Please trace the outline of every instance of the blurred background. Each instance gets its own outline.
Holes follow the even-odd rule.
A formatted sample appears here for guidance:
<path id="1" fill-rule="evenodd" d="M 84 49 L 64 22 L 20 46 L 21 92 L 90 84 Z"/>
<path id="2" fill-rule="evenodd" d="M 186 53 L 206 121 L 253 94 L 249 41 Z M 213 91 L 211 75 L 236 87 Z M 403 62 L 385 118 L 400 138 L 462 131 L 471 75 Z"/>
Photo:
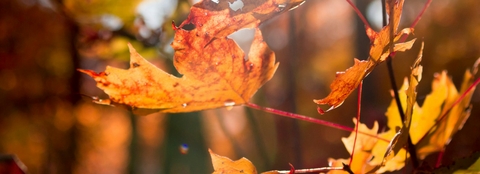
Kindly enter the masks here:
<path id="1" fill-rule="evenodd" d="M 174 34 L 171 28 L 171 20 L 179 24 L 185 19 L 193 2 L 184 0 L 4 0 L 0 2 L 0 154 L 15 154 L 28 168 L 30 173 L 209 173 L 213 171 L 208 153 L 208 148 L 221 155 L 234 159 L 245 157 L 252 161 L 259 171 L 278 169 L 289 169 L 288 162 L 298 168 L 325 167 L 329 158 L 348 158 L 349 154 L 340 140 L 351 133 L 324 126 L 274 115 L 240 106 L 228 110 L 224 108 L 199 112 L 180 114 L 168 114 L 156 113 L 145 116 L 136 116 L 123 109 L 92 104 L 90 99 L 81 95 L 108 97 L 98 89 L 92 79 L 78 73 L 77 68 L 103 71 L 107 65 L 128 69 L 128 42 L 132 43 L 140 54 L 165 71 L 175 73 L 172 63 L 173 51 L 169 45 Z M 251 101 L 260 105 L 309 116 L 353 127 L 352 119 L 356 112 L 356 91 L 351 95 L 341 107 L 324 115 L 319 115 L 312 100 L 325 97 L 330 91 L 329 86 L 335 77 L 335 71 L 343 71 L 354 63 L 352 58 L 367 59 L 369 44 L 363 25 L 346 1 L 332 0 L 310 0 L 297 9 L 281 15 L 262 24 L 261 28 L 266 41 L 275 52 L 280 65 L 273 79 L 260 89 Z M 418 52 L 421 40 L 425 41 L 423 78 L 418 89 L 420 104 L 430 91 L 434 73 L 447 70 L 458 88 L 466 69 L 471 67 L 480 54 L 480 0 L 445 0 L 433 2 L 415 29 L 414 37 L 419 39 L 410 52 L 398 53 L 393 62 L 397 84 L 401 84 Z M 390 85 L 385 64 L 381 64 L 365 79 L 362 104 L 362 121 L 370 126 L 377 120 L 385 130 L 386 119 L 384 115 L 390 101 Z M 447 164 L 480 149 L 480 137 L 477 124 L 480 120 L 480 94 L 476 91 L 472 99 L 473 111 L 464 128 L 454 136 L 451 144 L 446 150 L 443 162 Z M 354 2 L 378 31 L 381 24 L 381 9 L 380 0 L 358 0 Z M 406 1 L 400 28 L 408 27 L 422 8 L 426 0 Z M 433 164 L 436 157 L 435 153 L 426 159 L 426 164 Z"/>

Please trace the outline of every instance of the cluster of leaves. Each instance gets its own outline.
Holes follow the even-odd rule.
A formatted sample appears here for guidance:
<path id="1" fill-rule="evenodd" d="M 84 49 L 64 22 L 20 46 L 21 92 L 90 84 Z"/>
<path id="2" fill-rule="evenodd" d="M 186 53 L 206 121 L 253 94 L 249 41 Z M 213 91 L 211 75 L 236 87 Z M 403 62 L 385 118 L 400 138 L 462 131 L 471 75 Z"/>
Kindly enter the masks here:
<path id="1" fill-rule="evenodd" d="M 98 87 L 105 91 L 111 98 L 105 100 L 94 98 L 95 103 L 110 105 L 128 105 L 132 110 L 145 109 L 167 113 L 188 112 L 246 104 L 261 86 L 271 79 L 278 66 L 275 62 L 275 56 L 264 41 L 258 26 L 263 22 L 275 16 L 301 5 L 303 0 L 286 1 L 280 0 L 259 1 L 251 0 L 243 0 L 240 8 L 232 8 L 232 4 L 226 1 L 213 1 L 205 0 L 194 5 L 187 19 L 178 26 L 172 25 L 175 31 L 175 37 L 171 45 L 175 50 L 174 65 L 182 77 L 177 77 L 167 73 L 148 62 L 129 44 L 130 56 L 130 68 L 126 70 L 110 67 L 100 74 L 90 70 L 79 70 L 95 79 Z M 416 103 L 416 87 L 422 76 L 422 67 L 420 63 L 422 55 L 421 51 L 412 68 L 412 73 L 398 93 L 402 106 L 406 106 L 405 119 L 401 120 L 396 101 L 393 100 L 386 113 L 389 131 L 378 133 L 379 126 L 376 122 L 372 129 L 354 119 L 359 133 L 354 132 L 347 138 L 342 138 L 345 147 L 351 154 L 350 159 L 330 159 L 330 172 L 351 172 L 358 173 L 394 171 L 404 167 L 406 161 L 410 156 L 404 148 L 409 138 L 415 146 L 416 154 L 421 159 L 434 152 L 442 151 L 449 142 L 453 134 L 460 129 L 469 115 L 470 100 L 473 90 L 470 88 L 473 84 L 477 66 L 472 72 L 467 71 L 459 92 L 445 72 L 436 75 L 432 85 L 432 93 L 428 95 L 422 107 Z M 394 53 L 409 50 L 414 43 L 415 39 L 405 42 L 400 38 L 413 32 L 413 28 L 407 28 L 397 31 L 403 8 L 404 0 L 392 1 L 386 2 L 386 8 L 391 15 L 390 24 L 376 32 L 367 25 L 366 30 L 371 42 L 370 55 L 364 62 L 354 58 L 354 65 L 344 72 L 339 72 L 331 85 L 331 92 L 327 97 L 313 101 L 320 105 L 330 105 L 328 111 L 340 106 L 344 101 L 361 83 L 364 78 L 379 64 L 383 62 Z M 256 169 L 251 162 L 243 158 L 235 162 L 211 152 L 215 173 L 257 173 Z M 243 52 L 233 40 L 227 37 L 241 28 L 255 28 L 255 35 L 248 54 Z M 273 171 L 269 173 L 282 173 L 282 171 Z M 320 114 L 327 112 L 319 109 Z M 347 162 L 349 167 L 345 169 Z M 298 172 L 292 168 L 292 172 Z"/>
<path id="2" fill-rule="evenodd" d="M 353 160 L 351 164 L 351 169 L 356 173 L 370 173 L 375 172 L 380 173 L 398 170 L 404 167 L 406 161 L 411 155 L 404 149 L 400 149 L 407 143 L 405 138 L 401 144 L 400 136 L 395 140 L 403 128 L 407 132 L 405 137 L 410 137 L 415 147 L 417 155 L 420 159 L 424 159 L 426 156 L 435 152 L 441 152 L 449 143 L 454 133 L 460 129 L 468 118 L 470 114 L 470 98 L 474 92 L 466 90 L 472 85 L 474 80 L 473 75 L 476 71 L 477 65 L 474 66 L 473 74 L 467 69 L 460 91 L 457 90 L 445 71 L 436 75 L 432 83 L 432 91 L 426 98 L 421 108 L 415 101 L 416 95 L 414 90 L 420 79 L 414 77 L 413 73 L 421 73 L 421 68 L 418 67 L 413 70 L 410 82 L 406 80 L 399 92 L 399 96 L 403 106 L 407 106 L 405 113 L 407 117 L 410 113 L 410 126 L 404 126 L 400 118 L 395 100 L 392 100 L 386 114 L 389 130 L 384 132 L 378 133 L 379 127 L 377 122 L 370 130 L 365 124 L 357 125 L 359 132 L 367 133 L 369 135 L 352 133 L 349 137 L 341 139 L 346 148 L 352 155 Z M 396 142 L 400 147 L 395 155 L 384 154 L 390 157 L 383 159 L 384 153 L 390 148 L 395 148 L 389 141 Z M 332 166 L 341 166 L 342 162 L 347 164 L 350 159 L 328 159 Z M 409 108 L 415 108 L 409 113 Z M 461 103 L 455 104 L 454 103 L 461 100 Z M 407 99 L 412 97 L 412 101 Z M 355 119 L 353 123 L 358 123 Z M 354 155 L 351 151 L 355 151 Z M 377 137 L 370 136 L 377 135 Z"/>

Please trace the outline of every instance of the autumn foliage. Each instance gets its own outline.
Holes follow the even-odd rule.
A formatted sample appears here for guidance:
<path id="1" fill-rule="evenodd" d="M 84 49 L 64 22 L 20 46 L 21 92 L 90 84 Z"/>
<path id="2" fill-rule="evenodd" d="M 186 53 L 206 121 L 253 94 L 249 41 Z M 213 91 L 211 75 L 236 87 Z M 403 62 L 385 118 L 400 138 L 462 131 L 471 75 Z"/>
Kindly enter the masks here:
<path id="1" fill-rule="evenodd" d="M 175 34 L 171 46 L 174 50 L 174 65 L 181 78 L 167 73 L 147 61 L 129 43 L 130 59 L 130 68 L 125 70 L 108 66 L 104 72 L 97 73 L 91 70 L 78 70 L 90 76 L 97 82 L 97 86 L 109 95 L 109 99 L 94 98 L 95 103 L 110 105 L 125 105 L 133 110 L 146 109 L 167 113 L 188 112 L 247 104 L 259 88 L 272 78 L 278 67 L 274 53 L 264 41 L 259 25 L 275 16 L 300 6 L 305 1 L 279 1 L 273 0 L 265 1 L 243 0 L 240 8 L 232 8 L 232 3 L 225 1 L 215 1 L 205 0 L 194 4 L 187 19 L 178 26 L 172 23 Z M 423 47 L 423 42 L 422 47 L 408 77 L 398 92 L 392 92 L 392 98 L 399 97 L 400 103 L 393 99 L 386 113 L 388 130 L 380 130 L 376 122 L 372 129 L 359 122 L 358 118 L 353 119 L 356 127 L 349 137 L 341 139 L 351 156 L 347 159 L 328 159 L 330 166 L 316 169 L 293 169 L 289 172 L 372 173 L 381 173 L 403 169 L 409 160 L 423 160 L 427 156 L 436 152 L 442 152 L 449 143 L 452 137 L 463 125 L 470 115 L 470 101 L 476 84 L 475 79 L 477 64 L 473 65 L 473 71 L 467 70 L 460 90 L 456 89 L 446 71 L 436 74 L 432 86 L 432 91 L 420 107 L 417 101 L 417 87 L 422 78 L 422 67 L 421 63 Z M 331 91 L 325 98 L 312 100 L 317 104 L 330 106 L 329 110 L 318 109 L 321 114 L 339 107 L 346 99 L 379 64 L 393 58 L 397 52 L 404 52 L 411 49 L 416 39 L 405 41 L 405 37 L 413 32 L 413 28 L 398 29 L 402 14 L 404 0 L 388 0 L 385 5 L 386 12 L 391 16 L 389 24 L 377 32 L 366 23 L 366 34 L 370 40 L 369 57 L 365 60 L 353 59 L 354 65 L 343 72 L 337 72 L 335 80 L 330 84 Z M 244 158 L 234 161 L 210 152 L 215 173 L 257 173 L 256 169 L 250 161 Z M 250 50 L 242 50 L 228 35 L 243 28 L 251 28 L 255 30 Z M 286 172 L 273 170 L 268 173 L 279 173 Z"/>
<path id="2" fill-rule="evenodd" d="M 80 70 L 93 77 L 97 82 L 97 86 L 110 95 L 110 100 L 115 103 L 119 103 L 131 106 L 135 108 L 158 109 L 162 112 L 188 112 L 221 107 L 245 104 L 261 86 L 272 77 L 278 65 L 275 61 L 275 56 L 263 40 L 262 34 L 258 28 L 260 23 L 302 3 L 303 1 L 284 2 L 268 1 L 261 3 L 254 1 L 249 2 L 240 10 L 232 10 L 226 0 L 218 3 L 211 1 L 202 1 L 192 7 L 191 12 L 187 19 L 178 27 L 173 23 L 175 31 L 175 36 L 171 45 L 175 51 L 174 64 L 177 70 L 183 76 L 178 78 L 159 69 L 149 63 L 129 45 L 131 57 L 129 70 L 123 70 L 109 67 L 105 72 L 98 74 L 92 71 L 86 70 Z M 255 36 L 248 54 L 244 53 L 232 39 L 226 37 L 241 28 L 255 28 Z M 188 25 L 194 25 L 192 30 L 183 29 Z"/>

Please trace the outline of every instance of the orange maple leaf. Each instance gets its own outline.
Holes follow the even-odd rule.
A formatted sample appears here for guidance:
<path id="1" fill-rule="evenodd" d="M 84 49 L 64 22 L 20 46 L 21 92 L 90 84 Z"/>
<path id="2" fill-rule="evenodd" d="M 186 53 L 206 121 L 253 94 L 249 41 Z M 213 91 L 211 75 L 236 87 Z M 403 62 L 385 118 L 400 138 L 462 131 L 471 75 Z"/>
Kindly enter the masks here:
<path id="1" fill-rule="evenodd" d="M 363 79 L 380 63 L 386 60 L 386 59 L 391 52 L 390 48 L 392 47 L 393 52 L 405 51 L 411 48 L 416 39 L 412 39 L 411 41 L 399 43 L 395 43 L 405 34 L 409 34 L 414 30 L 410 28 L 407 28 L 397 33 L 397 28 L 399 23 L 403 7 L 404 0 L 400 0 L 398 1 L 392 1 L 387 3 L 387 7 L 393 7 L 393 23 L 382 28 L 382 30 L 378 33 L 368 27 L 366 28 L 366 32 L 369 37 L 371 42 L 370 55 L 366 61 L 360 61 L 354 58 L 354 65 L 344 72 L 337 72 L 337 78 L 330 84 L 331 91 L 327 97 L 317 100 L 313 100 L 316 104 L 323 105 L 327 104 L 331 106 L 326 112 L 319 108 L 319 112 L 321 113 L 327 112 L 340 106 L 344 101 L 358 86 Z M 395 35 L 394 38 L 390 38 L 392 34 Z"/>
<path id="2" fill-rule="evenodd" d="M 97 86 L 110 96 L 110 100 L 94 100 L 102 104 L 118 103 L 141 109 L 157 109 L 162 112 L 188 112 L 227 106 L 240 105 L 247 102 L 260 87 L 272 77 L 278 65 L 275 61 L 274 54 L 263 40 L 262 34 L 258 27 L 260 23 L 272 17 L 297 6 L 304 2 L 303 0 L 289 1 L 282 0 L 258 1 L 253 0 L 243 1 L 240 8 L 232 8 L 230 3 L 226 1 L 214 1 L 206 0 L 198 3 L 193 6 L 187 19 L 178 27 L 174 26 L 175 36 L 171 45 L 175 51 L 174 58 L 174 65 L 182 77 L 176 77 L 161 70 L 148 62 L 129 45 L 131 59 L 129 69 L 125 70 L 111 67 L 107 67 L 105 72 L 97 73 L 90 70 L 79 70 L 92 77 L 97 82 Z M 236 43 L 226 36 L 242 28 L 255 28 L 255 35 L 247 57 Z M 183 29 L 187 25 L 193 25 L 193 29 L 189 30 Z"/>

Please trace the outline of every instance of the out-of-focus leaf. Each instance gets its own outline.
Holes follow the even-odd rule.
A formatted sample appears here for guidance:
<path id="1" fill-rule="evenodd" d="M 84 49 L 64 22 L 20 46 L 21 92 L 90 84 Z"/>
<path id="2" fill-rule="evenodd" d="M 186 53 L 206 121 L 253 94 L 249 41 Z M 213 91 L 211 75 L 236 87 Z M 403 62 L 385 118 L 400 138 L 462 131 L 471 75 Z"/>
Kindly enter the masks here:
<path id="1" fill-rule="evenodd" d="M 480 173 L 480 152 L 476 152 L 465 158 L 456 159 L 453 163 L 446 165 L 444 165 L 432 170 L 423 171 L 419 171 L 420 174 L 420 172 L 433 173 L 444 173 L 465 174 L 473 174 Z"/>
<path id="2" fill-rule="evenodd" d="M 109 0 L 65 0 L 63 3 L 68 13 L 74 17 L 79 23 L 84 24 L 91 24 L 98 23 L 98 24 L 111 22 L 120 22 L 121 25 L 126 24 L 132 24 L 136 16 L 135 9 L 137 5 L 142 1 L 140 0 L 121 1 Z"/>
<path id="3" fill-rule="evenodd" d="M 479 158 L 469 167 L 467 168 L 469 169 L 463 170 L 458 170 L 454 172 L 454 174 L 458 174 L 471 173 L 480 173 L 480 158 Z"/>
<path id="4" fill-rule="evenodd" d="M 466 91 L 473 83 L 475 79 L 474 76 L 477 72 L 479 62 L 480 64 L 480 58 L 475 63 L 472 71 L 466 70 L 463 81 L 459 92 L 458 93 L 451 79 L 447 79 L 446 84 L 444 85 L 447 89 L 447 94 L 441 114 L 436 117 L 437 119 L 441 119 L 439 124 L 431 130 L 428 134 L 423 140 L 419 142 L 417 152 L 422 159 L 427 155 L 434 152 L 442 151 L 449 143 L 452 137 L 457 131 L 461 129 L 466 121 L 470 115 L 471 108 L 470 101 L 474 91 L 475 87 L 467 94 Z M 452 105 L 460 98 L 463 93 L 466 93 L 464 99 L 452 108 Z M 445 115 L 446 118 L 440 118 L 438 117 Z M 441 76 L 446 76 L 445 71 Z M 450 107 L 451 109 L 449 113 L 447 112 Z"/>
<path id="5" fill-rule="evenodd" d="M 397 33 L 397 30 L 403 8 L 404 0 L 397 1 L 390 1 L 387 6 L 394 6 L 394 16 L 393 23 L 382 28 L 380 32 L 375 32 L 372 28 L 367 28 L 366 30 L 371 42 L 370 54 L 367 61 L 359 61 L 355 58 L 355 65 L 343 72 L 337 72 L 337 78 L 330 84 L 331 91 L 327 97 L 318 100 L 314 100 L 315 103 L 319 105 L 324 105 L 328 104 L 330 107 L 326 112 L 319 108 L 319 112 L 322 114 L 340 106 L 344 101 L 358 86 L 363 79 L 374 69 L 377 64 L 384 62 L 390 53 L 390 46 L 393 44 L 393 52 L 405 51 L 411 48 L 416 39 L 406 42 L 396 43 L 402 35 L 411 33 L 414 29 L 408 28 L 404 29 Z M 394 38 L 390 38 L 391 32 L 389 32 L 393 29 Z M 392 39 L 393 43 L 390 43 Z"/>
<path id="6" fill-rule="evenodd" d="M 257 172 L 255 167 L 248 159 L 244 158 L 234 161 L 228 158 L 214 153 L 209 149 L 209 152 L 211 156 L 214 170 L 213 174 L 256 174 Z"/>

